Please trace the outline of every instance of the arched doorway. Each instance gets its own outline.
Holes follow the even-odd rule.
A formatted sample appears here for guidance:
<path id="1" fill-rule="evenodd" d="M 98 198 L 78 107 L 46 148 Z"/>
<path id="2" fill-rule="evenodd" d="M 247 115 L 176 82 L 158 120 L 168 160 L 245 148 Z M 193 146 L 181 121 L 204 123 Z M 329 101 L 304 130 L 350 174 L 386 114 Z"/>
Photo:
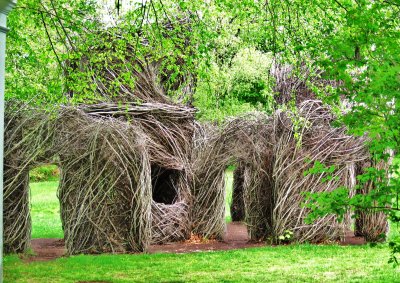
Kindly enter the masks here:
<path id="1" fill-rule="evenodd" d="M 30 205 L 30 210 L 32 225 L 32 239 L 44 238 L 49 239 L 61 239 L 64 237 L 60 215 L 60 203 L 57 194 L 60 178 L 60 168 L 55 164 L 48 163 L 50 164 L 42 164 L 33 168 L 29 172 Z"/>

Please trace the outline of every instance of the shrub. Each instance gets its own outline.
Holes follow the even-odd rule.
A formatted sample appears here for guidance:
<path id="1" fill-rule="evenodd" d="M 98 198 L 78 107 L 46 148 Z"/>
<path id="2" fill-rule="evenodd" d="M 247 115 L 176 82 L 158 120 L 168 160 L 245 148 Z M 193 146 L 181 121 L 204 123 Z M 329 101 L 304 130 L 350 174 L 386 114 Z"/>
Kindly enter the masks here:
<path id="1" fill-rule="evenodd" d="M 239 50 L 232 60 L 221 65 L 214 62 L 208 67 L 208 73 L 207 78 L 200 79 L 197 85 L 195 96 L 195 106 L 199 109 L 198 118 L 202 120 L 222 121 L 226 116 L 235 116 L 247 112 L 257 110 L 262 111 L 271 112 L 274 104 L 274 96 L 272 88 L 273 84 L 273 79 L 269 76 L 272 62 L 272 58 L 270 54 L 263 53 L 253 48 L 244 48 Z"/>
<path id="2" fill-rule="evenodd" d="M 57 166 L 57 165 L 52 164 L 48 164 L 32 169 L 30 172 L 30 181 L 33 182 L 54 181 L 59 179 L 60 172 L 58 167 Z"/>

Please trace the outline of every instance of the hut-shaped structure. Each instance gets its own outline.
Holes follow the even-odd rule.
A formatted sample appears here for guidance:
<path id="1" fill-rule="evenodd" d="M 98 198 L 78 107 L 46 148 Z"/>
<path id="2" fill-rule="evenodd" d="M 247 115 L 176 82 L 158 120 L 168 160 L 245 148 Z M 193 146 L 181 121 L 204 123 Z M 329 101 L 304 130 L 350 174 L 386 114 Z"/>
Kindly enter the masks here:
<path id="1" fill-rule="evenodd" d="M 160 71 L 160 64 L 145 58 L 139 59 L 131 54 L 133 46 L 127 46 L 125 58 L 100 56 L 106 49 L 98 47 L 74 62 L 68 62 L 70 72 L 84 72 L 96 70 L 92 83 L 94 90 L 94 102 L 72 106 L 64 105 L 52 110 L 22 107 L 19 103 L 9 101 L 6 116 L 5 184 L 4 191 L 5 225 L 4 240 L 6 252 L 25 252 L 30 244 L 31 226 L 29 204 L 29 170 L 43 163 L 55 163 L 60 167 L 61 177 L 58 191 L 65 242 L 69 254 L 111 252 L 132 252 L 145 251 L 149 244 L 187 239 L 190 235 L 191 180 L 190 160 L 194 122 L 194 109 L 175 102 L 167 96 L 163 81 L 168 73 Z M 120 78 L 127 73 L 127 65 L 131 68 L 130 72 L 134 85 L 120 84 Z M 179 77 L 178 83 L 172 87 L 181 88 L 187 81 Z M 78 95 L 69 89 L 68 96 Z"/>
<path id="2" fill-rule="evenodd" d="M 55 163 L 60 167 L 61 177 L 58 191 L 65 242 L 68 253 L 138 252 L 145 251 L 150 244 L 184 240 L 190 237 L 191 233 L 210 238 L 222 239 L 226 228 L 225 215 L 225 171 L 228 165 L 236 164 L 232 211 L 234 219 L 246 222 L 251 240 L 277 240 L 288 231 L 293 232 L 293 240 L 300 242 L 318 242 L 342 238 L 351 225 L 349 220 L 339 223 L 335 216 L 329 215 L 312 224 L 305 223 L 308 210 L 302 205 L 304 192 L 330 192 L 342 186 L 354 188 L 357 183 L 356 174 L 371 160 L 363 139 L 348 135 L 345 128 L 333 128 L 330 123 L 334 120 L 333 113 L 318 100 L 299 101 L 297 112 L 277 110 L 273 115 L 255 114 L 227 121 L 222 127 L 197 123 L 194 118 L 195 109 L 175 102 L 166 94 L 159 63 L 137 58 L 133 60 L 128 52 L 125 59 L 97 56 L 107 61 L 95 60 L 95 66 L 87 56 L 71 64 L 73 70 L 97 70 L 92 82 L 95 87 L 97 101 L 89 104 L 65 105 L 52 110 L 22 107 L 18 102 L 8 102 L 6 114 L 4 186 L 4 246 L 6 252 L 25 252 L 30 245 L 31 225 L 29 206 L 29 170 L 43 163 Z M 388 229 L 384 215 L 377 213 L 364 214 L 356 224 L 357 232 L 372 241 Z M 333 178 L 324 183 L 320 182 L 324 175 L 303 175 L 317 160 L 328 166 L 334 166 Z M 126 72 L 126 66 L 132 68 L 135 86 L 120 84 L 118 78 Z M 192 81 L 183 76 L 175 87 L 177 91 Z M 290 84 L 285 84 L 282 93 L 293 93 L 302 89 L 289 90 Z M 69 89 L 68 95 L 72 97 L 77 94 Z M 366 192 L 372 188 L 367 186 L 360 193 Z M 93 50 L 94 57 L 102 49 Z M 109 64 L 117 66 L 111 70 Z M 288 82 L 282 75 L 281 81 Z"/>

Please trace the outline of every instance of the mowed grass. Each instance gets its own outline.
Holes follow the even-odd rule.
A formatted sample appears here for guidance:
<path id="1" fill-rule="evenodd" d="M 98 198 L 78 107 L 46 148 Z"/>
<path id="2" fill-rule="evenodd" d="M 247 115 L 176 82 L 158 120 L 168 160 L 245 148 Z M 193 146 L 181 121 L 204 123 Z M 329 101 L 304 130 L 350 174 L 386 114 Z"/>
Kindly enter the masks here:
<path id="1" fill-rule="evenodd" d="M 4 261 L 4 282 L 68 282 L 91 281 L 114 282 L 303 282 L 400 282 L 400 270 L 394 268 L 387 263 L 389 251 L 385 244 L 373 248 L 368 246 L 310 245 L 290 245 L 286 246 L 267 247 L 230 251 L 204 252 L 185 254 L 150 254 L 114 255 L 81 255 L 58 259 L 53 261 L 28 263 L 21 260 L 15 255 L 5 256 Z M 33 238 L 59 238 L 63 236 L 59 214 L 59 205 L 56 196 L 58 182 L 31 183 L 33 234 Z M 231 201 L 233 173 L 229 170 L 226 177 L 227 185 L 226 204 L 227 220 L 230 220 L 229 206 Z"/>
<path id="2" fill-rule="evenodd" d="M 382 247 L 371 248 L 367 246 L 339 246 L 293 245 L 286 246 L 255 248 L 243 250 L 178 254 L 103 255 L 93 256 L 83 255 L 61 258 L 53 261 L 25 263 L 15 256 L 6 256 L 4 264 L 4 282 L 78 282 L 83 281 L 120 282 L 400 282 L 400 271 L 387 264 L 388 250 Z"/>
<path id="3" fill-rule="evenodd" d="M 32 229 L 32 238 L 63 238 L 63 234 L 60 216 L 60 208 L 59 201 L 56 195 L 59 181 L 49 181 L 47 182 L 30 183 L 31 193 L 31 207 Z"/>

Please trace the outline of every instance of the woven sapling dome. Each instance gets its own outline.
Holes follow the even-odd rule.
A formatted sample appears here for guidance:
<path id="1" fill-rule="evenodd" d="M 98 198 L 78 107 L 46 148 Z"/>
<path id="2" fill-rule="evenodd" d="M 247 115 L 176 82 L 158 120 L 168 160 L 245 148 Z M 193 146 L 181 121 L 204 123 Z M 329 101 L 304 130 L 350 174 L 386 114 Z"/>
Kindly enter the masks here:
<path id="1" fill-rule="evenodd" d="M 99 117 L 103 116 L 124 119 L 136 127 L 140 128 L 146 135 L 146 148 L 149 154 L 152 191 L 152 230 L 151 243 L 159 243 L 187 239 L 190 235 L 189 212 L 191 177 L 189 162 L 192 141 L 194 116 L 194 109 L 190 108 L 178 103 L 171 98 L 171 92 L 183 100 L 191 95 L 193 78 L 188 72 L 181 70 L 186 65 L 181 55 L 177 55 L 175 62 L 180 70 L 177 74 L 165 67 L 166 58 L 156 58 L 151 54 L 145 55 L 139 54 L 136 40 L 130 42 L 125 33 L 116 28 L 101 31 L 100 42 L 84 51 L 80 58 L 68 62 L 69 70 L 67 77 L 71 86 L 75 86 L 77 81 L 83 77 L 88 80 L 88 84 L 95 86 L 94 98 L 102 103 L 81 107 L 85 113 Z M 138 39 L 143 47 L 147 47 L 148 43 L 141 34 Z M 73 87 L 68 91 L 71 97 L 77 94 Z M 184 20 L 179 23 L 183 26 L 189 24 Z M 79 72 L 82 76 L 74 76 Z M 86 75 L 95 73 L 92 77 Z"/>
<path id="2" fill-rule="evenodd" d="M 89 92 L 93 97 L 94 102 L 130 103 L 135 102 L 146 103 L 177 104 L 172 102 L 172 96 L 181 102 L 192 99 L 193 89 L 195 82 L 195 78 L 187 68 L 186 55 L 183 51 L 188 52 L 189 48 L 184 48 L 188 44 L 187 39 L 182 38 L 180 43 L 175 42 L 176 46 L 176 53 L 165 56 L 161 56 L 150 46 L 148 41 L 141 32 L 126 31 L 119 28 L 109 28 L 98 32 L 93 43 L 93 34 L 81 37 L 76 43 L 75 49 L 79 49 L 79 54 L 75 54 L 75 50 L 71 50 L 72 58 L 65 62 L 65 69 L 67 96 L 71 97 L 78 96 L 83 92 Z M 177 24 L 184 28 L 189 28 L 190 24 L 187 20 L 183 19 Z M 175 68 L 170 68 L 169 64 L 174 64 Z M 88 47 L 88 42 L 92 43 Z M 168 29 L 173 27 L 165 27 Z"/>
<path id="3" fill-rule="evenodd" d="M 275 101 L 278 105 L 282 105 L 294 100 L 297 107 L 304 101 L 317 99 L 315 93 L 310 85 L 318 86 L 319 88 L 330 87 L 334 87 L 340 85 L 340 82 L 329 80 L 323 78 L 323 72 L 319 70 L 312 72 L 304 63 L 297 67 L 287 64 L 280 64 L 276 62 L 271 67 L 270 73 L 274 80 L 274 86 L 273 91 L 278 95 L 274 95 Z"/>
<path id="4" fill-rule="evenodd" d="M 21 104 L 9 101 L 6 105 L 5 125 L 4 162 L 3 212 L 4 230 L 3 234 L 4 240 L 4 249 L 5 253 L 25 252 L 29 247 L 31 235 L 31 224 L 29 198 L 29 169 L 50 161 L 53 154 L 52 149 L 55 149 L 54 134 L 54 123 L 52 123 L 52 118 L 43 112 L 37 112 L 30 109 L 24 112 L 20 112 Z"/>
<path id="5" fill-rule="evenodd" d="M 301 204 L 304 202 L 303 192 L 330 192 L 342 186 L 354 188 L 356 184 L 356 172 L 355 168 L 371 158 L 365 144 L 365 138 L 357 138 L 346 134 L 346 128 L 334 128 L 330 124 L 335 118 L 329 108 L 325 106 L 319 101 L 312 100 L 302 102 L 299 107 L 297 119 L 304 125 L 298 129 L 293 121 L 293 113 L 279 111 L 272 117 L 274 141 L 272 151 L 271 175 L 272 183 L 268 187 L 272 189 L 273 203 L 273 208 L 270 221 L 272 225 L 269 230 L 264 222 L 256 223 L 254 217 L 247 220 L 252 239 L 267 238 L 276 239 L 288 230 L 294 232 L 294 240 L 301 242 L 318 242 L 343 238 L 345 233 L 351 229 L 351 224 L 347 216 L 346 221 L 339 223 L 334 215 L 328 215 L 317 220 L 310 225 L 304 222 L 309 210 Z M 334 166 L 335 170 L 327 182 L 321 182 L 322 178 L 326 177 L 326 173 L 322 174 L 309 174 L 305 176 L 304 172 L 313 166 L 316 160 L 327 166 Z M 261 211 L 270 211 L 270 203 L 263 208 L 256 205 L 246 206 L 252 210 Z M 300 139 L 295 139 L 296 133 L 300 132 Z"/>
<path id="6" fill-rule="evenodd" d="M 190 220 L 189 220 L 191 197 L 190 189 L 192 180 L 189 161 L 193 131 L 194 119 L 194 109 L 182 106 L 153 103 L 144 103 L 139 105 L 127 104 L 122 108 L 109 102 L 100 104 L 81 107 L 83 111 L 93 117 L 110 117 L 125 120 L 136 130 L 143 132 L 145 137 L 143 141 L 149 156 L 150 166 L 149 170 L 151 181 L 152 193 L 151 206 L 152 222 L 151 243 L 161 243 L 186 239 L 190 236 Z"/>
<path id="7" fill-rule="evenodd" d="M 87 101 L 88 105 L 62 106 L 47 113 L 39 108 L 9 107 L 5 116 L 9 122 L 6 129 L 5 185 L 5 242 L 8 251 L 24 252 L 29 245 L 30 237 L 29 188 L 28 179 L 29 169 L 42 163 L 55 160 L 61 171 L 61 179 L 58 194 L 60 200 L 62 221 L 67 249 L 70 254 L 87 253 L 144 251 L 150 243 L 159 243 L 187 239 L 190 235 L 190 228 L 192 174 L 190 168 L 190 159 L 194 126 L 194 109 L 177 102 L 190 98 L 194 79 L 185 68 L 183 52 L 177 52 L 176 57 L 156 58 L 142 34 L 134 40 L 124 32 L 111 28 L 99 31 L 95 38 L 90 34 L 76 39 L 74 48 L 64 66 L 66 96 L 73 102 Z M 170 59 L 179 67 L 179 71 L 166 68 Z M 183 20 L 176 24 L 189 28 L 189 21 Z M 142 47 L 138 52 L 137 38 Z M 173 100 L 171 94 L 175 95 L 177 99 Z"/>
<path id="8" fill-rule="evenodd" d="M 328 215 L 308 225 L 305 220 L 310 210 L 303 205 L 305 192 L 330 192 L 342 186 L 354 188 L 356 184 L 356 167 L 371 159 L 363 138 L 357 138 L 346 134 L 346 128 L 333 128 L 330 124 L 334 119 L 332 112 L 319 101 L 309 100 L 300 103 L 297 114 L 286 111 L 278 111 L 270 117 L 262 115 L 248 115 L 228 122 L 220 128 L 204 125 L 196 130 L 193 159 L 194 187 L 193 195 L 194 199 L 193 215 L 194 231 L 204 236 L 222 237 L 225 228 L 223 203 L 225 191 L 224 172 L 228 165 L 234 163 L 238 165 L 234 179 L 243 184 L 235 184 L 233 195 L 236 199 L 232 205 L 243 203 L 244 209 L 244 218 L 252 240 L 269 239 L 275 241 L 288 230 L 294 233 L 293 240 L 300 242 L 319 242 L 327 240 L 339 240 L 350 228 L 350 218 L 346 216 L 346 221 L 339 223 L 334 215 Z M 316 160 L 327 166 L 334 166 L 333 178 L 325 182 L 320 182 L 327 174 L 310 174 L 305 176 L 304 172 L 312 167 Z M 369 218 L 365 217 L 363 227 L 369 227 L 372 223 L 370 219 L 374 217 L 380 220 L 372 222 L 378 225 L 377 231 L 386 231 L 386 221 L 381 214 L 370 214 Z"/>
<path id="9" fill-rule="evenodd" d="M 221 127 L 208 124 L 197 124 L 193 142 L 192 167 L 194 179 L 193 188 L 193 211 L 192 218 L 193 228 L 193 233 L 206 237 L 221 239 L 224 234 L 226 226 L 225 219 L 225 171 L 229 165 L 238 161 L 242 160 L 247 163 L 258 162 L 265 151 L 264 144 L 258 142 L 267 140 L 265 137 L 267 125 L 265 115 L 248 115 L 246 119 L 236 119 L 228 121 Z M 263 172 L 258 180 L 263 183 Z"/>
<path id="10" fill-rule="evenodd" d="M 133 252 L 144 251 L 149 243 L 151 232 L 151 185 L 149 157 L 145 145 L 145 136 L 143 132 L 121 120 L 109 118 L 95 118 L 81 110 L 66 108 L 60 112 L 60 123 L 59 140 L 64 141 L 64 147 L 59 151 L 61 172 L 61 180 L 58 194 L 60 199 L 61 215 L 66 246 L 69 254 L 84 253 L 117 252 Z"/>
<path id="11" fill-rule="evenodd" d="M 161 69 L 162 63 L 147 56 L 139 58 L 134 51 L 134 46 L 127 44 L 124 50 L 112 51 L 119 41 L 119 37 L 105 32 L 104 43 L 88 49 L 80 58 L 66 62 L 68 96 L 72 97 L 80 95 L 74 84 L 82 85 L 81 79 L 88 78 L 87 85 L 94 93 L 94 104 L 63 107 L 45 115 L 41 109 L 15 111 L 18 107 L 10 108 L 5 115 L 12 121 L 6 130 L 6 145 L 10 148 L 6 155 L 6 174 L 5 206 L 10 205 L 10 213 L 5 220 L 12 231 L 6 233 L 6 242 L 10 241 L 10 250 L 21 251 L 26 250 L 30 237 L 29 199 L 28 176 L 29 168 L 39 163 L 43 155 L 46 161 L 56 159 L 61 170 L 61 181 L 59 191 L 62 221 L 68 253 L 143 251 L 151 243 L 160 243 L 185 239 L 190 236 L 191 174 L 189 163 L 194 127 L 194 109 L 173 102 L 166 92 L 170 90 L 190 90 L 190 79 L 184 76 L 178 77 L 173 85 L 166 85 L 171 74 Z M 49 128 L 47 132 L 36 134 L 43 128 Z M 18 199 L 20 206 L 14 207 Z M 22 156 L 19 151 L 28 152 Z"/>
<path id="12" fill-rule="evenodd" d="M 335 240 L 344 236 L 348 223 L 339 223 L 333 215 L 326 216 L 311 224 L 306 224 L 304 220 L 308 213 L 308 209 L 302 206 L 304 199 L 303 192 L 329 192 L 341 186 L 351 186 L 355 179 L 353 167 L 358 162 L 368 158 L 363 139 L 355 138 L 346 134 L 346 128 L 334 128 L 329 124 L 334 118 L 329 108 L 324 107 L 320 101 L 306 101 L 300 104 L 297 118 L 292 113 L 279 111 L 273 117 L 275 140 L 273 150 L 273 161 L 272 176 L 273 180 L 272 193 L 274 197 L 274 206 L 271 218 L 272 227 L 270 231 L 263 229 L 263 238 L 277 238 L 288 230 L 294 232 L 294 239 L 299 242 L 318 242 L 326 240 Z M 316 160 L 327 166 L 333 165 L 336 169 L 331 180 L 325 183 L 320 181 L 325 175 L 311 174 L 304 176 L 304 172 L 312 166 Z M 298 120 L 303 124 L 301 128 L 296 128 L 293 118 Z M 295 133 L 300 133 L 300 139 L 295 138 Z M 255 223 L 251 223 L 251 227 L 258 225 Z"/>
<path id="13" fill-rule="evenodd" d="M 5 242 L 6 252 L 24 252 L 29 246 L 31 228 L 29 206 L 29 169 L 45 162 L 56 162 L 61 170 L 61 178 L 58 193 L 61 209 L 61 216 L 67 250 L 69 254 L 111 252 L 131 252 L 144 251 L 150 243 L 181 240 L 190 236 L 190 189 L 191 175 L 188 169 L 193 121 L 193 109 L 170 105 L 145 103 L 140 105 L 128 104 L 123 106 L 107 103 L 92 105 L 81 105 L 77 107 L 63 107 L 47 113 L 38 108 L 21 111 L 7 111 L 5 174 Z"/>

